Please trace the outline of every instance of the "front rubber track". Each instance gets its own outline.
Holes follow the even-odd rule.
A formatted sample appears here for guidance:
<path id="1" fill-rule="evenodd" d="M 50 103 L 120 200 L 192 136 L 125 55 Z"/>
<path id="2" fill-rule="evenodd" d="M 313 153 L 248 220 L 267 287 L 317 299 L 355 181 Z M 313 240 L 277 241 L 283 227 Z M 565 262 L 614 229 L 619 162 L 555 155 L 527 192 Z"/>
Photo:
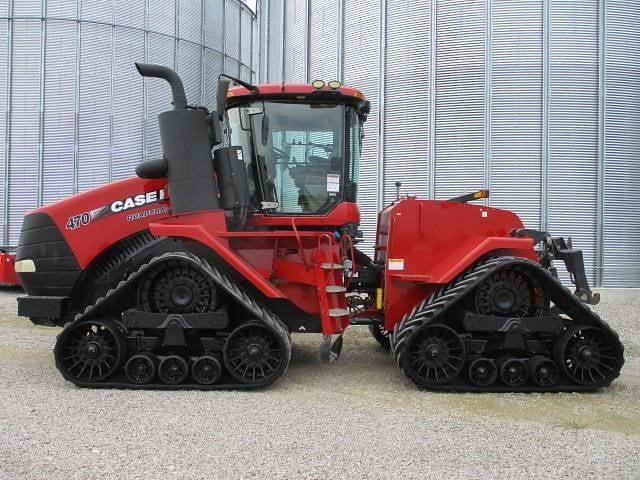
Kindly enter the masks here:
<path id="1" fill-rule="evenodd" d="M 278 374 L 259 383 L 239 383 L 226 370 L 219 382 L 211 385 L 205 385 L 194 382 L 191 377 L 191 371 L 185 382 L 173 385 L 156 382 L 143 384 L 129 383 L 122 368 L 127 359 L 140 352 L 125 351 L 125 357 L 117 371 L 104 380 L 95 382 L 81 381 L 68 375 L 59 368 L 64 378 L 80 387 L 87 388 L 147 389 L 168 390 L 192 389 L 197 390 L 235 390 L 263 388 L 269 386 L 286 373 L 291 357 L 291 344 L 288 330 L 281 320 L 274 314 L 261 305 L 225 274 L 199 257 L 188 252 L 169 252 L 153 258 L 148 262 L 140 266 L 125 278 L 77 315 L 74 321 L 65 326 L 65 330 L 73 327 L 84 321 L 95 319 L 107 318 L 117 326 L 125 338 L 128 333 L 124 325 L 117 320 L 123 313 L 122 309 L 146 273 L 156 266 L 163 262 L 175 260 L 189 264 L 200 269 L 213 280 L 216 286 L 226 293 L 228 298 L 238 303 L 253 321 L 261 322 L 278 337 L 284 349 L 283 365 Z M 64 329 L 57 339 L 64 336 Z"/>

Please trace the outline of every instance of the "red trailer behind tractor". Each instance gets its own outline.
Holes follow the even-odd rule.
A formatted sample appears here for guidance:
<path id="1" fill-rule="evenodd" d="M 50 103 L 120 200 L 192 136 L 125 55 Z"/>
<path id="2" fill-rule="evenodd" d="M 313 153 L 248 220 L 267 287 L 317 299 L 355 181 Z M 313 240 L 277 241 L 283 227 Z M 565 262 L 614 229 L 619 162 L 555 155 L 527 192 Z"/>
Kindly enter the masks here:
<path id="1" fill-rule="evenodd" d="M 484 391 L 590 391 L 611 384 L 623 365 L 623 348 L 615 332 L 588 307 L 599 299 L 588 287 L 581 253 L 563 239 L 525 228 L 515 213 L 468 202 L 488 196 L 486 190 L 449 200 L 398 199 L 379 213 L 373 257 L 358 249 L 360 216 L 356 201 L 362 130 L 370 105 L 358 90 L 333 83 L 252 85 L 230 77 L 219 78 L 217 111 L 188 105 L 180 78 L 167 67 L 137 64 L 141 75 L 165 79 L 172 88 L 174 109 L 158 116 L 164 157 L 139 164 L 136 177 L 106 185 L 35 210 L 25 216 L 15 268 L 28 295 L 19 299 L 19 313 L 39 325 L 64 326 L 55 346 L 55 362 L 65 379 L 84 387 L 169 388 L 243 388 L 269 385 L 285 372 L 291 357 L 290 333 L 323 333 L 320 357 L 326 362 L 339 357 L 344 331 L 352 324 L 368 325 L 378 341 L 389 350 L 402 371 L 417 384 L 432 389 Z M 573 294 L 560 284 L 553 260 L 563 259 L 577 288 Z"/>
<path id="2" fill-rule="evenodd" d="M 19 285 L 19 281 L 14 268 L 15 256 L 12 249 L 8 247 L 0 247 L 0 287 L 13 287 Z"/>

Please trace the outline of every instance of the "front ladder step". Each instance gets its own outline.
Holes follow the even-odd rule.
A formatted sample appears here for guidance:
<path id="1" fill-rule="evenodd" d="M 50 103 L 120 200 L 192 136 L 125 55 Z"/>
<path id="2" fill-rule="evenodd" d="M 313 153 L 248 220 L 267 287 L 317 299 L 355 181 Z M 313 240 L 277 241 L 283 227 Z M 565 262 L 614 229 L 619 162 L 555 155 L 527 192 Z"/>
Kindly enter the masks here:
<path id="1" fill-rule="evenodd" d="M 334 263 L 321 263 L 321 268 L 327 270 L 333 270 L 344 269 L 344 267 L 342 264 Z"/>
<path id="2" fill-rule="evenodd" d="M 347 316 L 349 315 L 349 311 L 347 309 L 341 308 L 331 308 L 333 309 L 329 309 L 329 316 L 332 317 L 338 317 Z"/>
<path id="3" fill-rule="evenodd" d="M 329 293 L 339 293 L 346 292 L 346 288 L 342 286 L 336 285 L 328 285 L 326 288 L 326 292 Z"/>

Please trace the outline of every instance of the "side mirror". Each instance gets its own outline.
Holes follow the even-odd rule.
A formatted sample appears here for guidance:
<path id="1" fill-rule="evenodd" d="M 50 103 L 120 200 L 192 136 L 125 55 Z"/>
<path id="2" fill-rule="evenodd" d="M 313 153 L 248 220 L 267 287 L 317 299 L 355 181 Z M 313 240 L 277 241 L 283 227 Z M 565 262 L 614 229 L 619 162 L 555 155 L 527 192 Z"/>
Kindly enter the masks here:
<path id="1" fill-rule="evenodd" d="M 370 101 L 367 100 L 363 106 L 360 111 L 361 118 L 363 123 L 366 122 L 368 116 L 370 112 L 371 107 L 370 105 Z"/>
<path id="2" fill-rule="evenodd" d="M 223 121 L 227 103 L 227 94 L 230 84 L 230 80 L 226 78 L 221 78 L 218 80 L 217 91 L 217 105 L 216 109 L 219 121 Z"/>
<path id="3" fill-rule="evenodd" d="M 223 142 L 223 136 L 218 113 L 214 111 L 207 116 L 207 121 L 208 131 L 210 143 L 212 147 L 219 144 Z"/>

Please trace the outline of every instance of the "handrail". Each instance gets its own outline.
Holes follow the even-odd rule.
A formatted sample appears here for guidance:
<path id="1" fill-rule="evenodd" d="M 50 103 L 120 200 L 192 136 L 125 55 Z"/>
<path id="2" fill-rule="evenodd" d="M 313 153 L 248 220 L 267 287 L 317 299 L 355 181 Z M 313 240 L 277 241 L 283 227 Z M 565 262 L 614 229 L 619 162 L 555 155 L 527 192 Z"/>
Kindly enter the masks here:
<path id="1" fill-rule="evenodd" d="M 307 262 L 306 257 L 304 253 L 304 248 L 299 233 L 295 224 L 295 218 L 291 218 L 291 223 L 294 233 L 295 231 L 296 240 L 298 244 L 299 254 L 300 258 L 301 258 L 306 270 L 309 271 L 309 266 Z"/>
<path id="2" fill-rule="evenodd" d="M 318 237 L 317 246 L 317 247 L 319 254 L 323 254 L 322 242 L 322 238 L 327 238 L 328 242 L 329 249 L 329 253 L 331 256 L 328 260 L 327 262 L 330 266 L 330 270 L 334 270 L 333 266 L 335 262 L 334 261 L 331 247 L 332 245 L 332 240 L 331 235 L 327 233 L 324 233 Z"/>

